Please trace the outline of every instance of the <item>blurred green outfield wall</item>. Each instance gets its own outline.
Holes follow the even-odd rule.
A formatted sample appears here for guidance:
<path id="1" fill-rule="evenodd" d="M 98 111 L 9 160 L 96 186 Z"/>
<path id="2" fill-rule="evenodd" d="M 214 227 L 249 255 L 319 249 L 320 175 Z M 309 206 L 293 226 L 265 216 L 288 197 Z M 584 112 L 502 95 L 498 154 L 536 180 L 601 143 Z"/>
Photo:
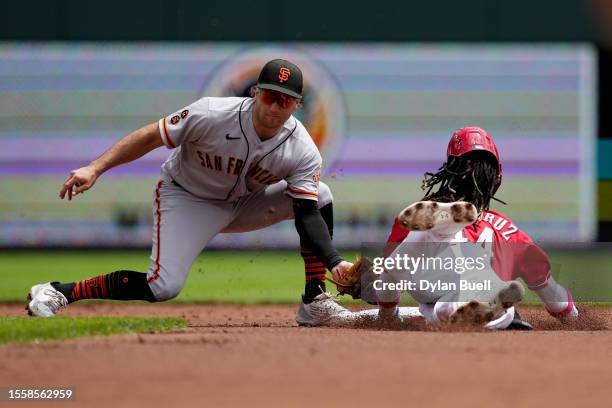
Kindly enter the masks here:
<path id="1" fill-rule="evenodd" d="M 3 21 L 0 27 L 0 40 L 119 41 L 143 40 L 148 41 L 246 41 L 509 41 L 592 41 L 596 36 L 588 2 L 581 0 L 524 0 L 502 1 L 488 0 L 370 1 L 345 1 L 313 0 L 301 2 L 276 0 L 238 1 L 165 0 L 129 1 L 110 0 L 97 2 L 69 0 L 2 2 Z"/>

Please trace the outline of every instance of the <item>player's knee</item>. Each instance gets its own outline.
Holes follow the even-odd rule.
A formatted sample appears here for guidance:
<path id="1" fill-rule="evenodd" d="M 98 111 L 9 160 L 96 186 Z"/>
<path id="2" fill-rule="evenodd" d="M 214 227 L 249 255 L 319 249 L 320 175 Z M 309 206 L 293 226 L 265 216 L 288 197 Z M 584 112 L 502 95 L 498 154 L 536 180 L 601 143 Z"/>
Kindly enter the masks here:
<path id="1" fill-rule="evenodd" d="M 331 190 L 328 185 L 322 182 L 319 182 L 318 193 L 318 204 L 319 208 L 329 204 L 333 202 L 333 196 Z"/>
<path id="2" fill-rule="evenodd" d="M 183 287 L 183 282 L 168 282 L 162 285 L 157 285 L 153 291 L 155 298 L 157 302 L 167 301 L 172 299 L 178 296 L 181 291 Z"/>

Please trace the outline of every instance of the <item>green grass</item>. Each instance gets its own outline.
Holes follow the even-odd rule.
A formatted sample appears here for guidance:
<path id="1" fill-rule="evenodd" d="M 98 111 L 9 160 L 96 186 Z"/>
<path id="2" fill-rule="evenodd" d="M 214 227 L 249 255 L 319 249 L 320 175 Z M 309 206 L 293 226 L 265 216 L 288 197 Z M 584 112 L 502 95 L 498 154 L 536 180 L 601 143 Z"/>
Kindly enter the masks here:
<path id="1" fill-rule="evenodd" d="M 298 303 L 304 284 L 304 268 L 302 259 L 297 251 L 262 252 L 252 251 L 206 251 L 196 261 L 193 266 L 185 288 L 173 302 L 198 303 L 238 303 L 243 304 L 266 303 Z M 1 251 L 0 255 L 0 274 L 2 281 L 0 288 L 0 301 L 9 302 L 24 302 L 29 289 L 35 283 L 54 281 L 69 282 L 122 269 L 140 271 L 146 271 L 149 266 L 149 251 Z M 353 259 L 357 253 L 345 252 L 347 259 Z"/>
<path id="2" fill-rule="evenodd" d="M 549 252 L 552 274 L 557 281 L 570 290 L 575 301 L 612 304 L 612 252 L 608 246 L 601 246 L 596 250 L 589 250 L 555 251 Z M 533 292 L 528 291 L 524 303 L 541 303 Z"/>
<path id="3" fill-rule="evenodd" d="M 173 302 L 194 303 L 231 303 L 244 304 L 267 303 L 298 303 L 304 284 L 303 262 L 297 251 L 206 251 L 196 260 L 184 289 Z M 149 265 L 149 251 L 0 251 L 0 302 L 24 302 L 29 289 L 33 284 L 55 280 L 67 282 L 107 273 L 119 269 L 146 271 Z M 570 251 L 550 253 L 555 278 L 561 283 L 569 287 L 577 301 L 612 302 L 612 251 L 596 251 Z M 342 252 L 347 259 L 354 259 L 357 252 Z M 535 296 L 530 293 L 525 301 L 537 303 Z M 328 285 L 329 290 L 334 285 Z"/>
<path id="4" fill-rule="evenodd" d="M 0 344 L 11 343 L 26 343 L 43 341 L 67 339 L 85 336 L 104 336 L 137 332 L 156 332 L 180 329 L 186 327 L 186 323 L 183 319 L 173 318 L 112 317 L 65 317 L 43 318 L 17 317 L 0 317 Z"/>

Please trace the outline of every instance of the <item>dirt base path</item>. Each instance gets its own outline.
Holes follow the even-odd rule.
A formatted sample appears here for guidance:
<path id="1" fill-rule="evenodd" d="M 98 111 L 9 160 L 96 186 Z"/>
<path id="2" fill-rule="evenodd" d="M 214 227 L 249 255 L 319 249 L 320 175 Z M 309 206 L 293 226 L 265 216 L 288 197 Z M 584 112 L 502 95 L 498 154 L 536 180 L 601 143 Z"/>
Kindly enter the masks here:
<path id="1" fill-rule="evenodd" d="M 541 330 L 529 332 L 463 332 L 314 328 L 298 328 L 293 320 L 294 306 L 157 305 L 105 303 L 72 305 L 64 314 L 75 316 L 95 315 L 176 316 L 187 318 L 190 328 L 176 333 L 138 334 L 104 338 L 83 339 L 22 346 L 0 346 L 0 387 L 74 387 L 77 399 L 64 406 L 112 407 L 161 406 L 169 407 L 272 406 L 364 406 L 374 404 L 393 406 L 603 406 L 609 403 L 606 396 L 612 374 L 612 312 L 608 309 L 590 309 L 582 321 L 570 327 L 561 326 L 540 309 L 522 309 L 523 316 Z M 22 305 L 0 305 L 0 315 L 23 315 Z M 0 403 L 0 406 L 28 406 L 23 403 Z M 53 402 L 35 405 L 60 406 Z"/>

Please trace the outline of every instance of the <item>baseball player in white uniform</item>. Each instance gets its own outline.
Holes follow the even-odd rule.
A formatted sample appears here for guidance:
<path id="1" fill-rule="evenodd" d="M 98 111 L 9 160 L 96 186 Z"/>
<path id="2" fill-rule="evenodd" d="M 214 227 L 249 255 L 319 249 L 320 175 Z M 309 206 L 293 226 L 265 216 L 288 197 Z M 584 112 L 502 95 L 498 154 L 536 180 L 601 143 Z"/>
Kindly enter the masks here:
<path id="1" fill-rule="evenodd" d="M 289 61 L 278 59 L 267 62 L 261 70 L 253 97 L 247 98 L 230 97 L 220 98 L 205 97 L 174 113 L 125 136 L 100 157 L 85 167 L 72 171 L 60 190 L 60 198 L 69 200 L 91 188 L 102 173 L 115 166 L 135 160 L 150 151 L 163 145 L 173 151 L 163 165 L 153 196 L 154 229 L 150 268 L 147 273 L 123 270 L 71 283 L 51 282 L 33 286 L 30 291 L 27 309 L 32 316 L 54 316 L 61 307 L 78 300 L 96 298 L 101 299 L 163 301 L 177 297 L 184 285 L 193 262 L 214 236 L 220 233 L 252 231 L 292 218 L 300 237 L 302 255 L 305 262 L 306 284 L 296 319 L 302 325 L 317 325 L 322 323 L 316 317 L 329 315 L 318 310 L 337 306 L 324 294 L 326 270 L 338 276 L 353 265 L 344 261 L 331 242 L 333 228 L 332 195 L 328 187 L 319 180 L 322 161 L 320 153 L 304 126 L 292 114 L 301 104 L 303 82 L 301 70 Z"/>

